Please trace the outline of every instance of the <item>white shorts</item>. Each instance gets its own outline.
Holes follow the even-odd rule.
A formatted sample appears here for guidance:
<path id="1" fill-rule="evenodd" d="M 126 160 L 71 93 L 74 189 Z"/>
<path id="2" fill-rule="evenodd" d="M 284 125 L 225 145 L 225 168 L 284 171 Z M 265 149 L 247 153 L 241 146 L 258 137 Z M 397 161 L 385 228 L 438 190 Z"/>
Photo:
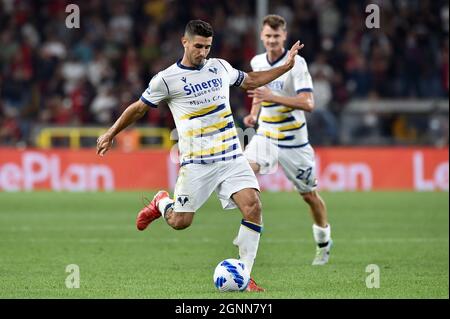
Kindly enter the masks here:
<path id="1" fill-rule="evenodd" d="M 287 177 L 294 185 L 300 193 L 307 193 L 317 189 L 316 171 L 314 155 L 314 150 L 310 144 L 301 147 L 293 148 L 281 148 L 267 138 L 259 135 L 254 135 L 252 139 L 246 148 L 244 153 L 248 161 L 256 163 L 260 166 L 259 174 L 268 174 L 273 173 L 277 170 L 279 162 Z"/>
<path id="2" fill-rule="evenodd" d="M 232 209 L 237 207 L 231 197 L 235 193 L 246 188 L 252 188 L 259 191 L 259 184 L 248 162 L 242 155 L 236 159 L 206 164 L 188 164 L 180 168 L 174 192 L 174 212 L 195 212 L 203 205 L 214 191 L 215 191 L 224 209 Z"/>

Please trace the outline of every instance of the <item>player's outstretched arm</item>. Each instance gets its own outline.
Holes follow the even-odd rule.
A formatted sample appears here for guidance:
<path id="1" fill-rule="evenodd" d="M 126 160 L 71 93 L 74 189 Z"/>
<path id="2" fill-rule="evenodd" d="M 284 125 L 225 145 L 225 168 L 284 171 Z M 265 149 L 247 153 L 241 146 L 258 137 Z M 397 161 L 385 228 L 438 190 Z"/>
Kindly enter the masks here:
<path id="1" fill-rule="evenodd" d="M 114 137 L 121 131 L 142 117 L 146 113 L 148 106 L 140 100 L 138 100 L 127 107 L 125 110 L 107 132 L 100 136 L 97 140 L 97 155 L 103 156 L 110 148 L 112 146 Z"/>
<path id="2" fill-rule="evenodd" d="M 291 47 L 288 53 L 288 57 L 284 65 L 266 71 L 250 72 L 249 71 L 248 75 L 241 86 L 245 90 L 258 88 L 269 83 L 279 77 L 283 74 L 292 69 L 295 63 L 295 56 L 299 53 L 297 52 L 305 46 L 298 41 Z"/>

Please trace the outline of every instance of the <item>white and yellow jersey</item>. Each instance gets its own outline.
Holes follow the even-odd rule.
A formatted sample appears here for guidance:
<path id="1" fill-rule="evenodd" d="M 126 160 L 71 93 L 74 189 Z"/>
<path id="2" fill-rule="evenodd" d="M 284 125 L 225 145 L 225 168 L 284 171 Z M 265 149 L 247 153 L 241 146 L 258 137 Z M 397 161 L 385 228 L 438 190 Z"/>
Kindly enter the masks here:
<path id="1" fill-rule="evenodd" d="M 151 80 L 148 87 L 142 95 L 140 100 L 152 107 L 156 107 L 160 101 L 165 100 L 168 104 L 173 116 L 178 131 L 179 141 L 180 162 L 182 166 L 191 163 L 204 164 L 233 159 L 242 156 L 242 151 L 233 119 L 229 102 L 229 86 L 240 86 L 244 81 L 246 74 L 233 68 L 229 63 L 221 59 L 212 58 L 205 61 L 204 65 L 199 68 L 187 67 L 181 64 L 181 60 L 154 76 Z"/>
<path id="2" fill-rule="evenodd" d="M 280 148 L 289 148 L 302 147 L 308 143 L 308 135 L 304 111 L 295 109 L 279 104 L 263 102 L 259 116 L 257 134 L 264 136 L 277 144 Z M 312 80 L 305 60 L 297 54 L 294 67 L 288 72 L 284 74 L 267 85 L 275 95 L 290 97 L 294 96 L 301 92 L 313 92 L 313 87 Z M 266 53 L 257 55 L 251 60 L 251 66 L 254 71 L 265 71 L 279 66 L 284 64 L 287 58 L 288 51 L 286 49 L 282 56 L 272 63 L 269 62 Z"/>

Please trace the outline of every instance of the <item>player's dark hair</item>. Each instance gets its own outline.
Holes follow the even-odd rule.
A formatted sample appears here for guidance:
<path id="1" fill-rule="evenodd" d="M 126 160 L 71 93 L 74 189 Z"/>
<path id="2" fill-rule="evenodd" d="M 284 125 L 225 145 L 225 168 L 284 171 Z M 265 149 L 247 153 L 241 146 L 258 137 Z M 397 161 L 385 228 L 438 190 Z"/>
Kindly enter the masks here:
<path id="1" fill-rule="evenodd" d="M 192 20 L 187 23 L 185 30 L 185 35 L 190 36 L 192 36 L 191 37 L 196 35 L 204 37 L 212 37 L 213 35 L 213 31 L 212 26 L 208 23 L 204 21 L 200 20 Z"/>
<path id="2" fill-rule="evenodd" d="M 286 30 L 286 26 L 287 24 L 285 19 L 279 15 L 271 14 L 272 15 L 268 15 L 263 19 L 262 26 L 267 25 L 269 25 L 272 29 L 276 30 L 281 27 L 284 30 Z"/>

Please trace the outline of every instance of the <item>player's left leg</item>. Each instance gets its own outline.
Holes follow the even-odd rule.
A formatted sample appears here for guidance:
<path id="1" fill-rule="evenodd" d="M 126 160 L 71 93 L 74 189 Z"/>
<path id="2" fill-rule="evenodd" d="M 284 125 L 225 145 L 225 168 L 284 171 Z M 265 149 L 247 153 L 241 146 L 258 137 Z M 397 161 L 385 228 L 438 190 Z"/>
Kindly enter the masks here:
<path id="1" fill-rule="evenodd" d="M 262 228 L 262 222 L 261 203 L 259 197 L 259 193 L 256 189 L 250 188 L 245 188 L 233 194 L 232 198 L 240 210 L 243 216 L 237 237 L 233 242 L 239 249 L 239 257 L 249 269 L 250 273 L 253 267 L 254 261 L 256 257 Z M 252 277 L 246 291 L 260 292 L 265 290 L 257 285 Z"/>
<path id="2" fill-rule="evenodd" d="M 259 184 L 249 164 L 245 158 L 241 157 L 224 165 L 224 169 L 221 174 L 222 179 L 216 191 L 224 209 L 240 208 L 243 218 L 237 236 L 232 243 L 237 246 L 239 250 L 239 258 L 249 270 L 250 274 L 257 254 L 262 227 L 262 220 L 261 203 L 259 197 Z M 251 279 L 246 291 L 265 291 L 260 287 Z"/>
<path id="3" fill-rule="evenodd" d="M 317 191 L 317 185 L 315 165 L 314 150 L 309 144 L 303 147 L 290 149 L 282 149 L 279 154 L 279 161 L 288 179 L 291 180 L 305 201 L 309 206 L 314 223 L 312 227 L 313 231 L 313 236 L 316 243 L 316 254 L 312 264 L 315 265 L 325 265 L 328 261 L 332 243 L 331 236 L 331 228 L 328 222 L 327 209 L 325 203 Z"/>
<path id="4" fill-rule="evenodd" d="M 306 193 L 300 193 L 304 201 L 309 205 L 311 214 L 314 222 L 318 227 L 326 228 L 328 224 L 327 210 L 326 205 L 324 201 L 316 189 L 311 191 Z"/>
<path id="5" fill-rule="evenodd" d="M 315 240 L 317 245 L 316 250 L 316 255 L 313 261 L 312 265 L 323 265 L 327 263 L 329 258 L 330 250 L 332 245 L 331 234 L 331 228 L 328 222 L 327 212 L 326 205 L 324 201 L 321 197 L 317 190 L 313 190 L 313 191 L 305 193 L 300 193 L 305 202 L 309 205 L 310 210 L 314 223 L 312 227 L 313 231 L 313 236 Z"/>
<path id="6" fill-rule="evenodd" d="M 239 254 L 240 258 L 245 264 L 251 272 L 257 252 L 260 236 L 262 229 L 262 223 L 261 204 L 258 191 L 251 188 L 245 188 L 233 194 L 232 198 L 243 215 L 238 235 L 233 243 L 239 247 Z"/>

